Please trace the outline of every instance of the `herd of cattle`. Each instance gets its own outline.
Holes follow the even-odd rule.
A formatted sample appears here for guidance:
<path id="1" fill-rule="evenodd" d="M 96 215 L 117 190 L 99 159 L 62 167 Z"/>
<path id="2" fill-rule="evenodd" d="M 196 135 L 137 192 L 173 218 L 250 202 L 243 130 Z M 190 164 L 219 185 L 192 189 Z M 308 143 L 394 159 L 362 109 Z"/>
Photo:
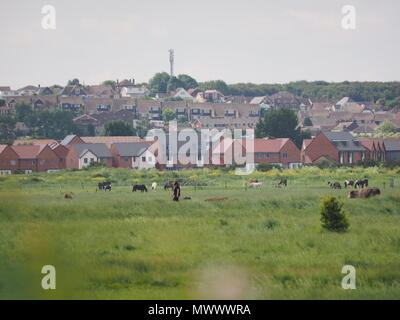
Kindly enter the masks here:
<path id="1" fill-rule="evenodd" d="M 105 181 L 103 182 L 99 182 L 98 185 L 98 190 L 111 191 L 112 189 L 112 183 L 109 181 Z M 146 185 L 142 184 L 134 184 L 132 188 L 132 192 L 140 191 L 143 192 L 148 192 Z M 173 184 L 172 182 L 168 182 L 164 184 L 164 190 L 173 189 Z M 158 184 L 155 182 L 153 182 L 151 186 L 152 191 L 156 191 Z"/>
<path id="2" fill-rule="evenodd" d="M 348 194 L 348 198 L 367 198 L 381 194 L 379 188 L 368 188 L 368 179 L 361 179 L 359 180 L 346 180 L 343 184 L 345 188 L 349 187 L 353 187 L 359 190 L 353 190 Z M 110 181 L 98 182 L 98 190 L 111 191 L 112 189 L 112 185 Z M 140 191 L 143 192 L 148 192 L 146 185 L 142 184 L 135 184 L 132 188 L 132 192 Z M 263 184 L 256 179 L 252 179 L 249 184 L 249 188 L 261 188 Z M 330 182 L 329 180 L 328 185 L 333 189 L 342 189 L 340 182 Z M 274 186 L 279 188 L 287 186 L 287 178 L 281 178 L 280 182 Z M 173 182 L 168 182 L 164 184 L 164 190 L 173 189 Z M 158 186 L 156 182 L 152 182 L 151 189 L 155 192 Z"/>
<path id="3" fill-rule="evenodd" d="M 344 183 L 344 187 L 346 188 L 349 186 L 354 186 L 354 188 L 359 190 L 353 190 L 349 192 L 348 197 L 349 198 L 369 198 L 378 195 L 380 195 L 380 189 L 376 188 L 368 188 L 368 179 L 363 179 L 359 180 L 346 180 Z M 340 183 L 338 182 L 328 182 L 328 185 L 333 189 L 340 189 L 342 188 Z"/>

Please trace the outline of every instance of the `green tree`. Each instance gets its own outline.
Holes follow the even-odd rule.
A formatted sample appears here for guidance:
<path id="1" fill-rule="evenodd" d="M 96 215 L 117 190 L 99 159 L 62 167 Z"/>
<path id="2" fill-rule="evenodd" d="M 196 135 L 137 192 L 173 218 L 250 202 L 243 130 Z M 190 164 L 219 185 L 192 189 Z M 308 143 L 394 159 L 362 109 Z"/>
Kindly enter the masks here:
<path id="1" fill-rule="evenodd" d="M 374 135 L 378 137 L 386 137 L 397 132 L 398 128 L 397 127 L 393 122 L 389 121 L 386 121 L 381 124 L 375 129 Z"/>
<path id="2" fill-rule="evenodd" d="M 327 230 L 335 232 L 346 232 L 349 226 L 349 223 L 347 219 L 346 215 L 342 210 L 343 203 L 338 201 L 334 196 L 330 196 L 323 199 L 321 206 L 321 219 L 322 227 Z"/>
<path id="3" fill-rule="evenodd" d="M 68 81 L 68 85 L 76 85 L 81 86 L 79 79 L 75 78 L 73 79 Z"/>
<path id="4" fill-rule="evenodd" d="M 227 84 L 222 80 L 212 80 L 214 81 L 210 81 L 199 83 L 199 89 L 203 91 L 208 90 L 217 90 L 221 92 L 221 93 L 225 95 L 229 95 L 230 94 L 230 90 Z"/>
<path id="5" fill-rule="evenodd" d="M 173 76 L 174 77 L 170 77 L 170 78 L 167 85 L 167 93 L 169 93 L 177 89 L 178 88 L 183 87 L 183 84 L 177 77 Z"/>
<path id="6" fill-rule="evenodd" d="M 168 122 L 172 120 L 176 119 L 177 115 L 176 117 L 176 112 L 174 110 L 170 109 L 169 110 L 168 108 L 164 110 L 162 114 L 163 120 L 163 121 Z"/>
<path id="7" fill-rule="evenodd" d="M 104 127 L 104 135 L 107 136 L 133 136 L 137 134 L 132 126 L 132 125 L 121 120 L 114 120 L 107 122 Z"/>
<path id="8" fill-rule="evenodd" d="M 16 103 L 14 107 L 16 120 L 20 122 L 25 122 L 25 121 L 29 116 L 33 114 L 33 111 L 31 105 L 24 103 L 26 102 L 20 101 Z"/>
<path id="9" fill-rule="evenodd" d="M 165 72 L 160 72 L 162 73 L 156 73 L 149 81 L 149 85 L 150 90 L 156 93 L 167 93 L 167 89 L 168 83 L 170 79 L 170 75 L 169 74 Z"/>
<path id="10" fill-rule="evenodd" d="M 73 121 L 73 113 L 69 111 L 65 111 L 57 109 L 48 109 L 38 112 L 33 112 L 27 115 L 24 119 L 24 123 L 29 127 L 31 131 L 31 135 L 35 138 L 62 139 L 69 134 L 79 134 L 80 132 L 78 128 Z"/>
<path id="11" fill-rule="evenodd" d="M 112 80 L 106 80 L 102 82 L 101 85 L 106 85 L 106 86 L 108 85 L 112 87 L 114 90 L 116 87 L 116 81 Z"/>
<path id="12" fill-rule="evenodd" d="M 1 115 L 0 118 L 0 144 L 6 144 L 11 145 L 13 142 L 15 138 L 15 127 L 16 123 L 15 118 L 9 115 Z"/>
<path id="13" fill-rule="evenodd" d="M 136 135 L 143 139 L 144 138 L 146 137 L 148 131 L 149 125 L 149 121 L 147 120 L 140 120 L 137 122 L 136 131 Z"/>
<path id="14" fill-rule="evenodd" d="M 182 83 L 182 87 L 186 90 L 192 88 L 196 88 L 198 85 L 197 81 L 193 78 L 190 76 L 186 74 L 182 74 L 178 75 L 178 77 L 179 81 Z"/>
<path id="15" fill-rule="evenodd" d="M 283 109 L 266 111 L 264 118 L 259 121 L 257 125 L 255 130 L 255 134 L 257 138 L 288 138 L 292 139 L 297 146 L 300 147 L 304 139 L 311 138 L 311 134 L 307 131 L 303 132 L 300 129 L 297 118 L 296 114 L 294 111 L 284 108 Z"/>

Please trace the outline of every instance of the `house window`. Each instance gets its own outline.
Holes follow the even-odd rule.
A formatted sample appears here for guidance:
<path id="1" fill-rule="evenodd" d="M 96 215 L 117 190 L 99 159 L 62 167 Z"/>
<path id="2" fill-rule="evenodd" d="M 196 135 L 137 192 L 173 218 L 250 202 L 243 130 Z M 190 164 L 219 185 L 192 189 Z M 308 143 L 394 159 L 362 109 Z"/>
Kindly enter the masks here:
<path id="1" fill-rule="evenodd" d="M 142 158 L 142 162 L 146 162 L 146 157 L 143 156 Z"/>
<path id="2" fill-rule="evenodd" d="M 261 159 L 262 157 L 262 153 L 258 152 L 257 151 L 256 156 L 257 159 Z"/>
<path id="3" fill-rule="evenodd" d="M 288 158 L 288 154 L 287 153 L 283 153 L 282 157 L 283 155 L 283 158 Z"/>
<path id="4" fill-rule="evenodd" d="M 94 162 L 94 158 L 90 158 L 90 163 L 93 163 Z"/>
<path id="5" fill-rule="evenodd" d="M 129 160 L 129 158 L 127 157 L 125 157 L 123 158 L 125 162 L 128 162 Z"/>
<path id="6" fill-rule="evenodd" d="M 11 165 L 15 166 L 16 164 L 16 160 L 12 160 L 10 161 L 10 165 Z"/>
<path id="7" fill-rule="evenodd" d="M 45 164 L 45 160 L 41 159 L 42 160 L 39 160 L 40 165 L 44 165 Z"/>
<path id="8" fill-rule="evenodd" d="M 88 158 L 84 158 L 84 163 L 87 164 L 88 162 Z"/>
<path id="9" fill-rule="evenodd" d="M 35 165 L 36 161 L 35 160 L 31 160 L 31 164 L 34 165 Z"/>

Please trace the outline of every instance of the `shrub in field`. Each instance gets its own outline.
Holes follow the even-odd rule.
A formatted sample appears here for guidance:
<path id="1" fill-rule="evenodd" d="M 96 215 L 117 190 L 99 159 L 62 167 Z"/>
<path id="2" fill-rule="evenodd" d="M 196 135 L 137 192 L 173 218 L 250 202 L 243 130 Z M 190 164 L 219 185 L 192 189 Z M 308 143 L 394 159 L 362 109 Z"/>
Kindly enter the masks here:
<path id="1" fill-rule="evenodd" d="M 257 170 L 260 171 L 264 172 L 273 170 L 274 169 L 278 169 L 282 168 L 278 165 L 276 165 L 268 163 L 259 163 L 257 166 Z"/>
<path id="2" fill-rule="evenodd" d="M 364 168 L 371 167 L 375 167 L 379 165 L 379 162 L 373 159 L 369 158 L 365 158 L 364 160 L 360 160 L 356 162 L 357 166 L 362 166 Z"/>
<path id="3" fill-rule="evenodd" d="M 330 196 L 323 199 L 321 207 L 321 217 L 322 227 L 327 230 L 335 232 L 346 232 L 349 226 L 349 223 L 347 219 L 346 215 L 342 210 L 343 203 L 339 202 L 334 196 Z"/>

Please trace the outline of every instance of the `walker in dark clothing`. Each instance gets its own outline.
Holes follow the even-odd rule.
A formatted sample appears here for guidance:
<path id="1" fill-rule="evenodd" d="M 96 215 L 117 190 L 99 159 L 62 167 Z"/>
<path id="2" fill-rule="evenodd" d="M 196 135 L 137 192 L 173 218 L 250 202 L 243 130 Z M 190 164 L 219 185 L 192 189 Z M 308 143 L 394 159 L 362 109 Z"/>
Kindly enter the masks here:
<path id="1" fill-rule="evenodd" d="M 179 183 L 176 182 L 173 187 L 173 201 L 179 201 L 180 193 L 180 188 Z"/>

